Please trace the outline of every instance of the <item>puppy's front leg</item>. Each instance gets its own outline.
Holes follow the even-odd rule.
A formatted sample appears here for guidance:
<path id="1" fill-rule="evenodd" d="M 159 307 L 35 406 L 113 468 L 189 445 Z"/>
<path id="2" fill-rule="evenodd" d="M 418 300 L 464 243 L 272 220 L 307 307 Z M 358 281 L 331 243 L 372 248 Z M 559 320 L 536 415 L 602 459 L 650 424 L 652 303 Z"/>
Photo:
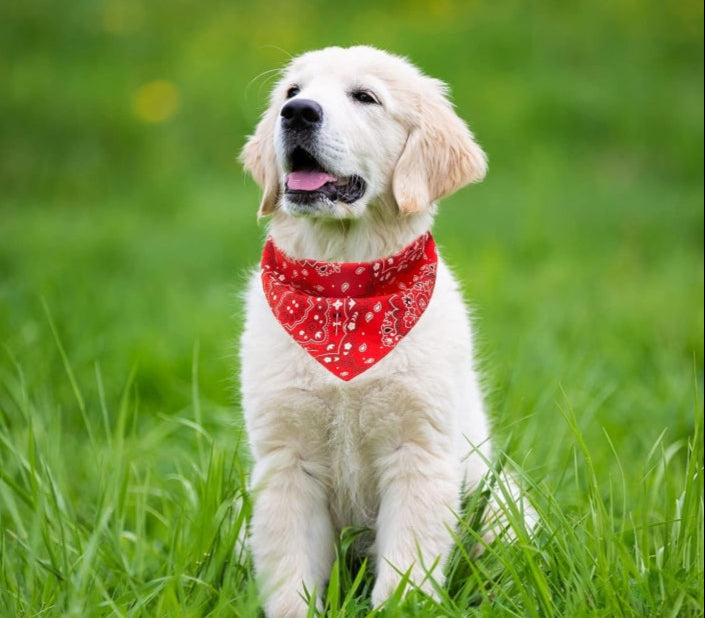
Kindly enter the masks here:
<path id="1" fill-rule="evenodd" d="M 305 590 L 320 597 L 334 559 L 334 534 L 327 506 L 327 499 L 324 485 L 312 475 L 305 462 L 295 453 L 283 448 L 270 454 L 255 464 L 253 475 L 255 492 L 251 542 L 256 571 L 260 579 L 265 601 L 266 615 L 270 618 L 295 618 L 307 616 L 307 604 L 304 598 Z"/>
<path id="2" fill-rule="evenodd" d="M 449 453 L 431 452 L 414 442 L 407 442 L 382 459 L 380 470 L 381 503 L 377 523 L 377 578 L 372 594 L 373 605 L 377 606 L 384 602 L 396 589 L 405 573 L 410 572 L 410 581 L 429 594 L 433 594 L 433 586 L 427 575 L 431 573 L 436 582 L 443 583 L 443 566 L 453 543 L 451 533 L 459 503 L 459 493 L 457 467 Z"/>

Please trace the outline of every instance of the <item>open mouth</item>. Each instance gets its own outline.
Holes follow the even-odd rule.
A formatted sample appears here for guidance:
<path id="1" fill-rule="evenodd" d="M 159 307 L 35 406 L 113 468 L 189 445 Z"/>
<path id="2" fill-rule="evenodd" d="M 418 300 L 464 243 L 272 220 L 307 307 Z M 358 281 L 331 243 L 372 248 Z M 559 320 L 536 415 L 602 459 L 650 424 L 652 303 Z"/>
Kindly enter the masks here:
<path id="1" fill-rule="evenodd" d="M 326 171 L 310 153 L 301 147 L 296 147 L 289 155 L 290 170 L 285 182 L 285 194 L 296 202 L 309 203 L 321 197 L 334 201 L 340 201 L 351 204 L 361 198 L 366 189 L 366 182 L 357 175 L 341 178 L 335 176 Z"/>

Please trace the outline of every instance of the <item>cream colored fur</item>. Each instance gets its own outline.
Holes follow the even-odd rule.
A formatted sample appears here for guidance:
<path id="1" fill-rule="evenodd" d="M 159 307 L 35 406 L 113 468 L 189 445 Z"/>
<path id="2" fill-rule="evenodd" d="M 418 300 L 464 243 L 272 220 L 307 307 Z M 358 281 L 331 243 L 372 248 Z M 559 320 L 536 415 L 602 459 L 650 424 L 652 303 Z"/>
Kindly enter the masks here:
<path id="1" fill-rule="evenodd" d="M 253 275 L 247 294 L 245 328 L 241 343 L 243 407 L 255 462 L 252 477 L 254 501 L 250 543 L 269 618 L 306 616 L 304 589 L 321 596 L 335 555 L 334 545 L 343 526 L 370 527 L 375 539 L 369 550 L 376 558 L 376 581 L 371 598 L 376 607 L 393 592 L 407 570 L 413 584 L 432 594 L 429 575 L 440 583 L 463 493 L 475 488 L 487 471 L 492 452 L 482 396 L 473 364 L 470 322 L 458 285 L 441 258 L 433 299 L 416 326 L 385 359 L 348 383 L 330 374 L 293 341 L 274 318 L 262 292 L 258 273 Z M 486 172 L 486 157 L 447 100 L 444 84 L 426 76 L 403 59 L 369 47 L 333 48 L 310 52 L 292 60 L 272 92 L 270 105 L 243 151 L 244 166 L 264 189 L 259 215 L 270 215 L 269 232 L 281 248 L 294 257 L 333 261 L 369 261 L 395 253 L 431 227 L 436 201 L 470 182 L 480 181 Z M 289 90 L 294 84 L 299 90 L 295 96 L 318 101 L 324 113 L 317 159 L 329 172 L 342 176 L 358 174 L 368 182 L 366 194 L 354 204 L 321 201 L 314 212 L 300 212 L 285 194 L 284 144 L 279 118 Z M 366 106 L 349 96 L 356 89 L 370 90 L 380 103 Z"/>

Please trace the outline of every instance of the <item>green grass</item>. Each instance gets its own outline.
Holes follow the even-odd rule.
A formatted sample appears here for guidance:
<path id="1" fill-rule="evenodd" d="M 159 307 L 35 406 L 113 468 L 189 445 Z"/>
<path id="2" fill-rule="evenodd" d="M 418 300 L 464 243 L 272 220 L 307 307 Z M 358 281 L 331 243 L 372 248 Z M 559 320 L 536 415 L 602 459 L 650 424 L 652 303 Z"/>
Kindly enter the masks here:
<path id="1" fill-rule="evenodd" d="M 468 557 L 477 534 L 471 511 L 460 523 L 447 581 L 434 602 L 419 595 L 392 600 L 382 616 L 703 616 L 703 19 L 701 2 L 519 3 L 402 2 L 312 3 L 142 3 L 138 0 L 76 1 L 59 10 L 39 0 L 0 6 L 0 533 L 0 616 L 258 616 L 260 606 L 249 556 L 241 542 L 250 507 L 246 484 L 250 464 L 237 393 L 236 338 L 241 324 L 239 292 L 258 256 L 264 231 L 255 220 L 258 190 L 236 164 L 236 155 L 263 108 L 272 74 L 293 53 L 328 44 L 372 43 L 409 56 L 426 71 L 451 83 L 455 104 L 491 157 L 487 181 L 443 201 L 435 229 L 436 241 L 460 278 L 476 316 L 477 344 L 498 444 L 519 467 L 543 523 L 536 537 L 492 545 L 475 562 Z M 371 567 L 349 554 L 354 530 L 345 532 L 325 596 L 329 616 L 361 617 L 370 614 Z M 145 84 L 165 79 L 173 90 L 144 103 Z M 145 120 L 161 109 L 163 122 Z"/>

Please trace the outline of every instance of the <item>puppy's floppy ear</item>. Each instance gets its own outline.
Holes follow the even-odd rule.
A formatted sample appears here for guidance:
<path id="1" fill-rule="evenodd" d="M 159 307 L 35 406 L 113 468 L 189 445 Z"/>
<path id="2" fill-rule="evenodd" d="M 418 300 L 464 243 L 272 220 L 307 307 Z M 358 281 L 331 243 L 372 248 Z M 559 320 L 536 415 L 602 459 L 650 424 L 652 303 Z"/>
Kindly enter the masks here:
<path id="1" fill-rule="evenodd" d="M 242 151 L 240 157 L 246 171 L 250 172 L 254 179 L 263 189 L 263 195 L 257 216 L 264 216 L 272 214 L 277 207 L 280 191 L 278 168 L 274 146 L 274 132 L 278 115 L 274 107 L 270 105 L 263 115 L 253 135 L 249 138 Z"/>
<path id="2" fill-rule="evenodd" d="M 486 155 L 474 139 L 466 124 L 456 115 L 451 105 L 445 96 L 446 86 L 437 79 L 424 78 L 432 83 L 425 93 L 420 95 L 418 105 L 407 141 L 395 168 L 392 183 L 393 194 L 401 212 L 410 213 L 422 211 L 442 197 L 454 192 L 466 184 L 481 181 L 487 170 Z"/>

